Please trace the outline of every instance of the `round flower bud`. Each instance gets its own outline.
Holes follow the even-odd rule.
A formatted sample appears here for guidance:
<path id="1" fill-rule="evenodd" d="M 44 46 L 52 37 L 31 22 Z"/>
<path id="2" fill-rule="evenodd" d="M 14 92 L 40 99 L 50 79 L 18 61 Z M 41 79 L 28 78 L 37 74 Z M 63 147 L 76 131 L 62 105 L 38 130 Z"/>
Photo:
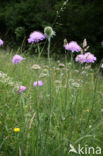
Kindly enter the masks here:
<path id="1" fill-rule="evenodd" d="M 48 39 L 54 36 L 55 36 L 55 31 L 53 31 L 52 27 L 48 26 L 44 28 L 44 33 L 45 35 Z"/>

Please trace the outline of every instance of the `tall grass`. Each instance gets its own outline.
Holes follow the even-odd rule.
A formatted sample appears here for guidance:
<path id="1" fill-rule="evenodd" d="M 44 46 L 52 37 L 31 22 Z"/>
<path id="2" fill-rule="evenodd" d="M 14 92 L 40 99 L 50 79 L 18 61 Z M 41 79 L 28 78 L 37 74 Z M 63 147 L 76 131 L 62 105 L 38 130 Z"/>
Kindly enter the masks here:
<path id="1" fill-rule="evenodd" d="M 0 154 L 4 156 L 58 156 L 64 156 L 77 155 L 69 152 L 70 147 L 68 146 L 71 144 L 77 147 L 78 144 L 91 146 L 98 146 L 103 147 L 103 109 L 103 87 L 102 83 L 103 79 L 100 75 L 96 68 L 90 68 L 88 69 L 83 66 L 79 66 L 74 63 L 72 68 L 72 63 L 68 61 L 68 56 L 66 61 L 62 62 L 50 59 L 48 65 L 48 60 L 45 58 L 39 58 L 39 63 L 37 58 L 34 56 L 22 55 L 26 58 L 20 63 L 16 65 L 16 67 L 12 64 L 11 60 L 13 56 L 13 53 L 7 53 L 4 51 L 0 51 L 0 71 L 1 71 L 7 74 L 7 77 L 12 78 L 13 85 L 9 84 L 7 79 L 0 77 Z M 20 83 L 23 85 L 27 86 L 27 90 L 19 95 L 13 89 L 16 83 Z M 43 80 L 43 86 L 35 88 L 33 86 L 33 82 L 39 80 Z M 39 64 L 41 70 L 31 70 L 32 64 Z M 20 128 L 20 132 L 14 132 L 15 127 Z"/>

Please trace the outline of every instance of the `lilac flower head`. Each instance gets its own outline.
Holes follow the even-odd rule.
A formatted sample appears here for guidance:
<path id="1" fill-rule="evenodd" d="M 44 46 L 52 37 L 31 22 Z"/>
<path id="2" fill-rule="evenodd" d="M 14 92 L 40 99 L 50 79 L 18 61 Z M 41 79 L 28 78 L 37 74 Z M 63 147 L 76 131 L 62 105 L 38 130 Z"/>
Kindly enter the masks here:
<path id="1" fill-rule="evenodd" d="M 86 52 L 88 53 L 78 55 L 76 56 L 75 61 L 81 63 L 93 63 L 97 60 L 95 56 L 89 52 Z"/>
<path id="2" fill-rule="evenodd" d="M 28 39 L 28 43 L 33 43 L 31 44 L 35 43 L 39 43 L 38 42 L 45 39 L 46 38 L 44 34 L 38 31 L 35 31 L 31 33 Z"/>
<path id="3" fill-rule="evenodd" d="M 75 61 L 80 63 L 84 63 L 85 62 L 85 58 L 83 54 L 80 54 L 76 56 Z"/>
<path id="4" fill-rule="evenodd" d="M 35 81 L 33 84 L 34 87 L 40 86 L 39 87 L 43 85 L 43 83 L 40 79 L 40 81 Z"/>
<path id="5" fill-rule="evenodd" d="M 76 43 L 78 42 L 72 41 L 69 43 L 68 43 L 64 46 L 66 50 L 74 52 L 78 52 L 81 51 L 81 47 Z"/>
<path id="6" fill-rule="evenodd" d="M 17 64 L 23 60 L 24 58 L 19 55 L 16 54 L 13 58 L 12 61 L 12 63 Z"/>
<path id="7" fill-rule="evenodd" d="M 3 40 L 0 39 L 0 45 L 1 47 L 4 43 Z"/>
<path id="8" fill-rule="evenodd" d="M 18 93 L 19 95 L 22 91 L 23 93 L 26 89 L 26 86 L 20 86 Z"/>
<path id="9" fill-rule="evenodd" d="M 97 60 L 95 56 L 89 52 L 88 52 L 84 54 L 86 64 L 87 63 L 93 63 Z"/>

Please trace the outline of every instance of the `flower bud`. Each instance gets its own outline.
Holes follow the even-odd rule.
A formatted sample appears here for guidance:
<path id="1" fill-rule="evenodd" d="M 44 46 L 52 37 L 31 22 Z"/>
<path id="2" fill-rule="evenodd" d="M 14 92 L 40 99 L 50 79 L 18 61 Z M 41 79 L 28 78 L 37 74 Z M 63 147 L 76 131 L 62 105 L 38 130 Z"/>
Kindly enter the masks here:
<path id="1" fill-rule="evenodd" d="M 54 36 L 55 36 L 55 31 L 53 31 L 52 27 L 48 26 L 44 28 L 44 32 L 45 36 L 49 39 Z"/>

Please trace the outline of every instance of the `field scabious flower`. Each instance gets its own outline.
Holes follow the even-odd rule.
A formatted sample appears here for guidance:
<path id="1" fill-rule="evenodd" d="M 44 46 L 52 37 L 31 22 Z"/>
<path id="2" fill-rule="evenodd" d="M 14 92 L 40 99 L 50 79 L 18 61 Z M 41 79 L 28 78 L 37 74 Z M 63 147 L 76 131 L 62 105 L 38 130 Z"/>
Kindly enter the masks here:
<path id="1" fill-rule="evenodd" d="M 78 55 L 76 56 L 75 61 L 81 63 L 93 63 L 97 60 L 95 56 L 89 52 L 86 52 L 88 53 Z"/>
<path id="2" fill-rule="evenodd" d="M 46 38 L 44 34 L 38 31 L 35 31 L 31 33 L 28 39 L 28 43 L 33 43 L 31 44 L 35 43 L 39 43 L 37 42 L 44 40 Z"/>
<path id="3" fill-rule="evenodd" d="M 84 63 L 85 62 L 85 58 L 83 54 L 81 54 L 77 55 L 77 57 L 75 59 L 76 62 Z"/>
<path id="4" fill-rule="evenodd" d="M 20 132 L 20 128 L 14 128 L 14 132 Z"/>
<path id="5" fill-rule="evenodd" d="M 70 41 L 72 42 L 68 43 L 64 46 L 66 50 L 74 52 L 77 52 L 81 51 L 81 47 L 78 45 L 76 41 Z"/>
<path id="6" fill-rule="evenodd" d="M 43 85 L 43 83 L 40 79 L 39 81 L 35 81 L 33 84 L 34 87 L 40 86 L 39 87 Z"/>
<path id="7" fill-rule="evenodd" d="M 89 52 L 88 52 L 84 54 L 86 64 L 87 63 L 94 63 L 96 61 L 96 57 L 94 55 Z"/>
<path id="8" fill-rule="evenodd" d="M 12 63 L 17 64 L 23 60 L 24 58 L 19 55 L 16 54 L 13 58 L 12 61 Z"/>
<path id="9" fill-rule="evenodd" d="M 0 39 L 0 45 L 1 47 L 4 43 L 2 39 Z"/>

